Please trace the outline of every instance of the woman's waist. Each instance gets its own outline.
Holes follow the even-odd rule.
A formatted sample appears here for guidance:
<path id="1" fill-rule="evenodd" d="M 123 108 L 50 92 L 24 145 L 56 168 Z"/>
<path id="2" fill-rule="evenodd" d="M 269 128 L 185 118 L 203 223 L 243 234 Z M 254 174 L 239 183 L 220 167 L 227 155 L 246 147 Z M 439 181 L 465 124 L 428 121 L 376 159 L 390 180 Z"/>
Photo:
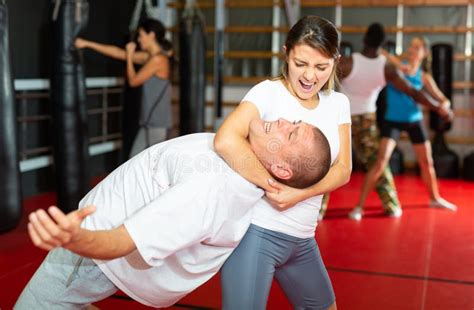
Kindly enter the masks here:
<path id="1" fill-rule="evenodd" d="M 279 210 L 264 199 L 259 200 L 254 208 L 252 219 L 252 223 L 268 229 L 279 231 L 291 235 L 302 238 L 312 237 L 317 224 L 317 219 L 321 205 L 322 195 L 320 195 L 299 203 L 291 208 L 283 211 Z"/>

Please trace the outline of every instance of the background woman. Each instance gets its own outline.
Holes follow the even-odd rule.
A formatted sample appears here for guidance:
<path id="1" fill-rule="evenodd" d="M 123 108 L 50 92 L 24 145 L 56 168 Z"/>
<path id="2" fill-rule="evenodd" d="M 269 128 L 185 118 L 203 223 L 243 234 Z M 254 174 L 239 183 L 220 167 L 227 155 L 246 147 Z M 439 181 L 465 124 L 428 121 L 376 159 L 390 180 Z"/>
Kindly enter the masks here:
<path id="1" fill-rule="evenodd" d="M 135 42 L 129 42 L 124 49 L 116 46 L 103 44 L 79 38 L 74 42 L 77 48 L 88 48 L 112 58 L 126 61 L 127 81 L 132 88 L 142 86 L 143 91 L 140 109 L 140 129 L 134 141 L 130 156 L 137 154 L 148 146 L 162 141 L 167 138 L 167 130 L 172 127 L 171 106 L 171 85 L 170 81 L 172 49 L 171 43 L 165 37 L 166 29 L 161 22 L 151 19 L 146 19 L 140 23 L 138 30 L 138 40 L 141 50 L 137 52 Z M 139 71 L 135 70 L 134 64 L 142 65 Z"/>

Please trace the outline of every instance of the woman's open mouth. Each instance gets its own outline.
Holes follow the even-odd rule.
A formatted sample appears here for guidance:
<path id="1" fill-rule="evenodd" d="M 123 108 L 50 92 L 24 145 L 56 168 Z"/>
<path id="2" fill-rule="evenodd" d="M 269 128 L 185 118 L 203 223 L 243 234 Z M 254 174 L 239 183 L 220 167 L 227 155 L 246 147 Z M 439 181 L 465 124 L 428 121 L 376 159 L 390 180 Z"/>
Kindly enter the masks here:
<path id="1" fill-rule="evenodd" d="M 302 89 L 306 92 L 311 92 L 313 89 L 315 85 L 315 83 L 308 83 L 304 82 L 301 80 L 299 80 L 299 84 L 300 83 Z"/>

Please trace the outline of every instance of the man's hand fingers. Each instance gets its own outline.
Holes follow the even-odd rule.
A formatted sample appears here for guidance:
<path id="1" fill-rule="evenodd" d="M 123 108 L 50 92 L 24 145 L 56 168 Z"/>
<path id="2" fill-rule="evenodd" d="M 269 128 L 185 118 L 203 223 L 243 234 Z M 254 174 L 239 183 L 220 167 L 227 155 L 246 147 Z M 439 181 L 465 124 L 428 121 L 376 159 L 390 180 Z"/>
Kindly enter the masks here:
<path id="1" fill-rule="evenodd" d="M 43 210 L 38 210 L 37 213 L 38 218 L 41 223 L 43 228 L 47 231 L 57 246 L 61 246 L 70 241 L 71 235 L 69 231 L 65 230 L 56 222 Z M 57 207 L 49 207 L 51 208 L 55 208 Z"/>
<path id="2" fill-rule="evenodd" d="M 34 212 L 30 214 L 29 218 L 30 222 L 34 228 L 37 233 L 39 238 L 40 238 L 42 243 L 54 247 L 58 245 L 48 232 L 45 229 L 42 225 L 38 218 L 38 215 Z"/>
<path id="3" fill-rule="evenodd" d="M 44 250 L 50 250 L 54 248 L 44 243 L 43 242 L 34 228 L 34 227 L 32 223 L 28 223 L 27 228 L 28 226 L 28 231 L 30 238 L 35 246 L 36 246 Z"/>
<path id="4" fill-rule="evenodd" d="M 53 206 L 48 209 L 48 211 L 51 216 L 58 224 L 63 230 L 70 232 L 73 230 L 74 226 L 70 218 L 66 215 L 58 208 L 54 206 Z M 77 211 L 74 211 L 69 214 L 73 214 Z"/>
<path id="5" fill-rule="evenodd" d="M 85 207 L 78 210 L 77 213 L 77 214 L 81 221 L 88 216 L 92 214 L 96 211 L 96 207 L 92 205 L 89 205 Z"/>

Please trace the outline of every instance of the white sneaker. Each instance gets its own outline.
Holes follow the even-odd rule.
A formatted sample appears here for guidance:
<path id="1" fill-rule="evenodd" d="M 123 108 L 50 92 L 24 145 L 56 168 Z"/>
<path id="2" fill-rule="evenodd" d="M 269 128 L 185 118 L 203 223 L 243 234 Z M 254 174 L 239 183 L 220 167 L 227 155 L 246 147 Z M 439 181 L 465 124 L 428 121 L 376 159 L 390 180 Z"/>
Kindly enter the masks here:
<path id="1" fill-rule="evenodd" d="M 360 221 L 362 217 L 363 213 L 363 209 L 360 207 L 355 207 L 348 215 L 350 219 L 358 221 Z"/>
<path id="2" fill-rule="evenodd" d="M 442 198 L 440 198 L 436 200 L 432 200 L 429 205 L 430 207 L 435 208 L 442 208 L 447 209 L 454 212 L 457 211 L 457 206 L 449 202 Z"/>
<path id="3" fill-rule="evenodd" d="M 398 208 L 393 211 L 387 213 L 385 214 L 389 217 L 395 218 L 398 218 L 402 216 L 403 212 L 401 208 Z"/>

